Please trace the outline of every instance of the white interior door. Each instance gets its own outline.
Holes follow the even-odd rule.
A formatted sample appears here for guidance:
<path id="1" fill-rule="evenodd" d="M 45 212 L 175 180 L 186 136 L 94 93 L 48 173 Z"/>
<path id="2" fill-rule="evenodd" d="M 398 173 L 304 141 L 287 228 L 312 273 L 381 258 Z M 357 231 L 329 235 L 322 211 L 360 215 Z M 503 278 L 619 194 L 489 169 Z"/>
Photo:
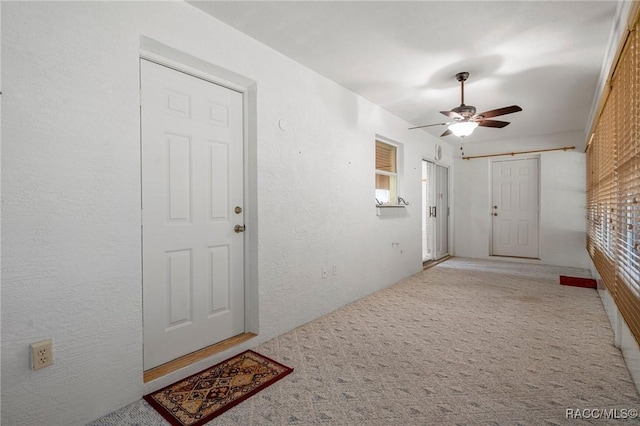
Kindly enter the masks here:
<path id="1" fill-rule="evenodd" d="M 234 225 L 243 225 L 243 137 L 242 94 L 146 60 L 141 60 L 142 194 L 144 369 L 149 369 L 233 336 L 244 332 L 244 235 L 234 231 Z"/>
<path id="2" fill-rule="evenodd" d="M 422 222 L 423 262 L 439 259 L 448 255 L 448 215 L 449 211 L 448 196 L 448 169 L 429 161 L 423 160 L 422 167 L 423 218 Z"/>
<path id="3" fill-rule="evenodd" d="M 492 254 L 498 256 L 533 258 L 538 258 L 539 254 L 538 217 L 539 212 L 538 175 L 538 158 L 529 159 L 492 161 Z"/>

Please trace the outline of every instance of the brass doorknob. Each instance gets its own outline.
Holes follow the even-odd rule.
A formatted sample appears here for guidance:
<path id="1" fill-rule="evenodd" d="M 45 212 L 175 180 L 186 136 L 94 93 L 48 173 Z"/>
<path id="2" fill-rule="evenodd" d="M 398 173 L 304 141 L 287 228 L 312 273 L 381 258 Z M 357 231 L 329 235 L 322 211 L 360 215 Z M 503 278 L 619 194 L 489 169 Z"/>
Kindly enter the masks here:
<path id="1" fill-rule="evenodd" d="M 493 216 L 498 216 L 498 213 L 493 213 Z"/>
<path id="2" fill-rule="evenodd" d="M 237 233 L 240 233 L 245 231 L 246 228 L 245 225 L 237 225 L 234 227 L 234 231 Z"/>

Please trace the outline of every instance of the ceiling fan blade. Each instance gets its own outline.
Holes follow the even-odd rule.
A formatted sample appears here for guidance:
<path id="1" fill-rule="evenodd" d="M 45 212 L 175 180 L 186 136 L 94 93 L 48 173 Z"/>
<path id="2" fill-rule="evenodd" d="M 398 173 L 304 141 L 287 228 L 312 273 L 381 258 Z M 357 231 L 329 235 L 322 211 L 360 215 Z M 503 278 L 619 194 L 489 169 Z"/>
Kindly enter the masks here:
<path id="1" fill-rule="evenodd" d="M 522 111 L 522 108 L 516 105 L 505 107 L 497 109 L 491 110 L 476 114 L 476 117 L 482 116 L 484 118 L 489 118 L 513 113 L 517 112 Z"/>
<path id="2" fill-rule="evenodd" d="M 478 122 L 478 126 L 489 127 L 498 128 L 502 128 L 510 124 L 510 122 L 501 121 L 497 120 L 482 120 Z"/>
<path id="3" fill-rule="evenodd" d="M 439 136 L 442 137 L 452 134 L 452 131 L 448 129 L 449 130 L 447 130 L 443 133 Z"/>
<path id="4" fill-rule="evenodd" d="M 456 112 L 452 111 L 440 111 L 440 113 L 450 118 L 455 119 L 464 119 L 464 117 L 460 114 Z"/>
<path id="5" fill-rule="evenodd" d="M 409 128 L 409 130 L 422 128 L 435 126 L 446 125 L 451 123 L 437 123 L 433 124 L 425 125 Z"/>

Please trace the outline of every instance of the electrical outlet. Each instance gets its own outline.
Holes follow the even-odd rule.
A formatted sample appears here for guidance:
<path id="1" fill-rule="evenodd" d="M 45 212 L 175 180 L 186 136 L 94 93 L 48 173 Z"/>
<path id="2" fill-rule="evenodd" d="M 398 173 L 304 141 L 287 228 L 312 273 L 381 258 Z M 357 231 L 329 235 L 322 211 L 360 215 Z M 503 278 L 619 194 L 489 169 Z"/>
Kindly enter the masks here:
<path id="1" fill-rule="evenodd" d="M 53 364 L 52 340 L 48 339 L 48 340 L 41 341 L 30 345 L 31 351 L 31 364 L 33 370 L 37 370 L 42 368 L 47 367 Z"/>

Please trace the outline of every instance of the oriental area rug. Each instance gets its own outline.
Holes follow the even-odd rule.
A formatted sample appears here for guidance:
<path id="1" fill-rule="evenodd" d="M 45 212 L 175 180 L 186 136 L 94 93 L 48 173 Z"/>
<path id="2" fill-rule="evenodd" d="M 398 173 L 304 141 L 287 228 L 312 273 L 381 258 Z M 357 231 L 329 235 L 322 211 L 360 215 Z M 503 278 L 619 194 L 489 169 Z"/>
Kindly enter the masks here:
<path id="1" fill-rule="evenodd" d="M 198 426 L 202 425 L 291 373 L 293 369 L 255 352 L 248 350 L 203 371 L 150 394 L 143 396 L 145 400 L 174 426 Z"/>

